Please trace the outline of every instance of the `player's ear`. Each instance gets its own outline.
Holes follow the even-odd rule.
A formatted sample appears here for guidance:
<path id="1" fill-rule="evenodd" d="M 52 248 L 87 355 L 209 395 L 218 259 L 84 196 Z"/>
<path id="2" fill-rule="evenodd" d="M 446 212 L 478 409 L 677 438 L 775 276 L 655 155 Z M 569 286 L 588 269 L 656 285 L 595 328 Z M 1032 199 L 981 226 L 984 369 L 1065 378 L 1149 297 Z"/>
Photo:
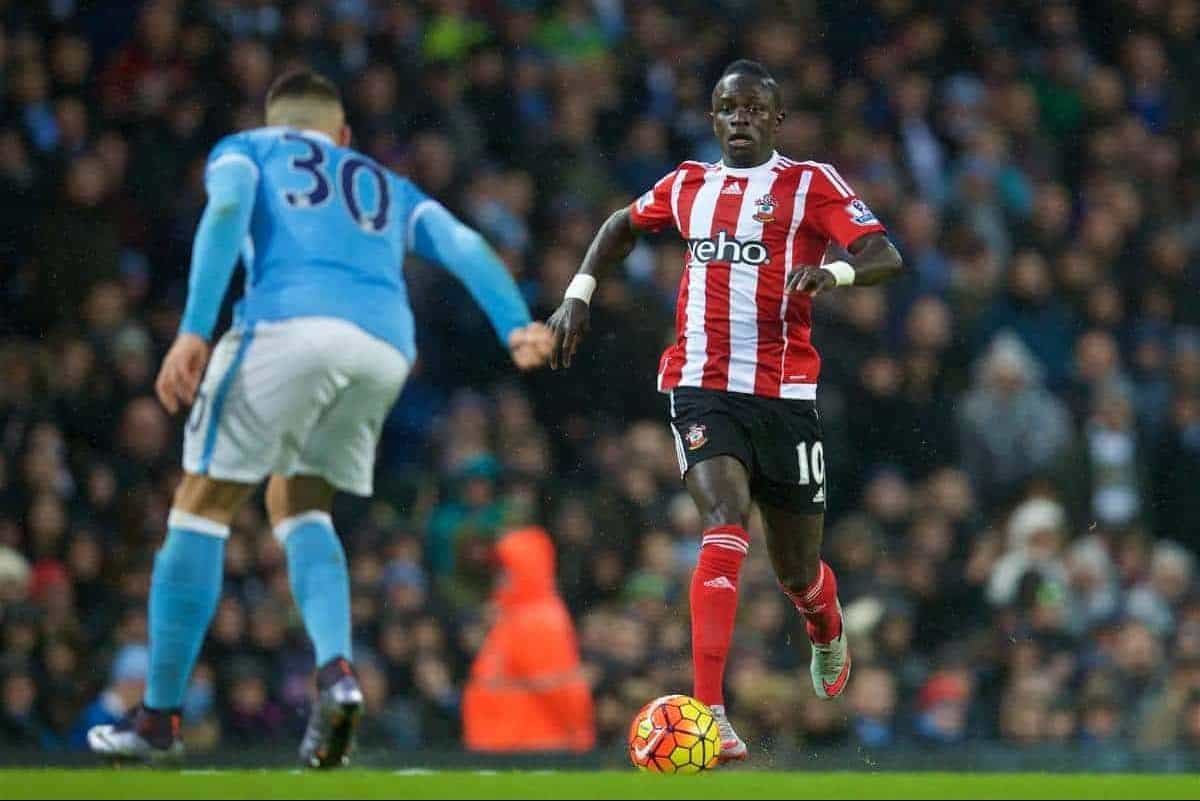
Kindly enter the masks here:
<path id="1" fill-rule="evenodd" d="M 352 140 L 352 132 L 350 126 L 347 124 L 342 124 L 339 134 L 338 141 L 339 146 L 344 147 L 349 147 Z"/>
<path id="2" fill-rule="evenodd" d="M 780 124 L 781 126 L 786 116 L 786 112 L 781 109 L 777 112 L 775 120 L 777 128 Z"/>

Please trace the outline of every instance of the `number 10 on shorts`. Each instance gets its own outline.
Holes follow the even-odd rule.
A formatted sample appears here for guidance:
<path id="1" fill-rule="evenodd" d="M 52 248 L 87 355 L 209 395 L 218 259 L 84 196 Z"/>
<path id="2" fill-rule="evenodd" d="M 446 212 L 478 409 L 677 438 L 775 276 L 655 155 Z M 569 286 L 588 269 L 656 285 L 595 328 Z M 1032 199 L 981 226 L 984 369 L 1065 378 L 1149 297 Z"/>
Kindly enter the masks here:
<path id="1" fill-rule="evenodd" d="M 823 455 L 823 446 L 821 441 L 814 442 L 810 450 L 808 443 L 802 442 L 796 446 L 799 468 L 799 485 L 809 485 L 811 482 L 821 486 L 824 482 L 825 469 Z"/>

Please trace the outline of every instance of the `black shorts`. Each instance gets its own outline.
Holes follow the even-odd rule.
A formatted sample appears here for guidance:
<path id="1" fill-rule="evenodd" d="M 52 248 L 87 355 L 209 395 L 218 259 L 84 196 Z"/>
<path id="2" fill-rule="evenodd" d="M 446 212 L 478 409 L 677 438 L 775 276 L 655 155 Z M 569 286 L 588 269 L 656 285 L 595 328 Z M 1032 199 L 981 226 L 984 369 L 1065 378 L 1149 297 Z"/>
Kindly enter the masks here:
<path id="1" fill-rule="evenodd" d="M 820 424 L 814 401 L 771 398 L 690 387 L 679 387 L 671 392 L 671 422 L 681 474 L 701 462 L 719 455 L 736 457 L 749 471 L 752 498 L 763 505 L 803 514 L 822 514 L 825 508 L 825 469 Z"/>

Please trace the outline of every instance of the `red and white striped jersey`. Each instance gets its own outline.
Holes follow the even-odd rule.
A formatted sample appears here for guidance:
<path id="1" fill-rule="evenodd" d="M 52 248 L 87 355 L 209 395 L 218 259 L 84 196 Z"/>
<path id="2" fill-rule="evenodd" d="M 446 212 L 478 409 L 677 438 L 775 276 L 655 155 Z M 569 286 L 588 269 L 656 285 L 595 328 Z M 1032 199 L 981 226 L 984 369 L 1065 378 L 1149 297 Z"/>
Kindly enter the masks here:
<path id="1" fill-rule="evenodd" d="M 831 165 L 814 162 L 796 162 L 774 153 L 764 165 L 742 169 L 697 162 L 684 162 L 631 205 L 632 222 L 641 230 L 657 231 L 672 223 L 687 243 L 684 272 L 676 309 L 676 341 L 662 356 L 658 380 L 660 392 L 686 386 L 792 399 L 814 399 L 821 360 L 811 343 L 811 297 L 784 293 L 785 278 L 793 269 L 821 263 L 830 240 L 846 247 L 864 234 L 886 230 Z"/>

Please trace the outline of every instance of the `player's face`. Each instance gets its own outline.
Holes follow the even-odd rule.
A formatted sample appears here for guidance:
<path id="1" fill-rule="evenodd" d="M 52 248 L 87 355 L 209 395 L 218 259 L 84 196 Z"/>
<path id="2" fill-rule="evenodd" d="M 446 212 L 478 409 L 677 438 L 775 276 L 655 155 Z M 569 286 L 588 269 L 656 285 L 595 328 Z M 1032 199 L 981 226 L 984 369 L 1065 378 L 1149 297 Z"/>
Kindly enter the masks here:
<path id="1" fill-rule="evenodd" d="M 711 114 L 714 132 L 720 144 L 726 163 L 735 167 L 750 167 L 766 162 L 774 148 L 776 132 L 784 116 L 770 90 L 760 79 L 749 75 L 735 74 L 724 77 L 714 88 Z"/>

